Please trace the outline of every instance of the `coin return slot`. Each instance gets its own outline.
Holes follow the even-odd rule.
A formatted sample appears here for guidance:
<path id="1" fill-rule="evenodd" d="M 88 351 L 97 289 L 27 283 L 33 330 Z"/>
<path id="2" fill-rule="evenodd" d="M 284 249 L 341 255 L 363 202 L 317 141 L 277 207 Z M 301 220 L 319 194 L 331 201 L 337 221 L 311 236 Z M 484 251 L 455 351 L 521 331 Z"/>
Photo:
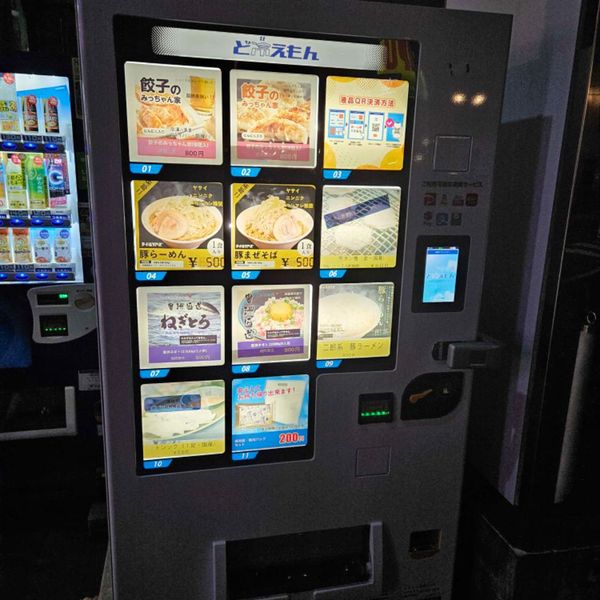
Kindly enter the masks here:
<path id="1" fill-rule="evenodd" d="M 440 551 L 441 545 L 441 530 L 439 529 L 432 530 L 416 531 L 411 533 L 409 545 L 409 553 L 412 559 L 419 559 L 428 558 Z"/>

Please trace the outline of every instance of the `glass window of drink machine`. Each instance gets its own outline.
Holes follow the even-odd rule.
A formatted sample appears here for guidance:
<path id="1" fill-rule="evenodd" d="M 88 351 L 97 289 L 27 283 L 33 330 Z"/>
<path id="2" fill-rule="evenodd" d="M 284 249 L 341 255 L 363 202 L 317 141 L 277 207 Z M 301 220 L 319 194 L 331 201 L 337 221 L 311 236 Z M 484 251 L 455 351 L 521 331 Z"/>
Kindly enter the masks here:
<path id="1" fill-rule="evenodd" d="M 419 45 L 410 41 L 328 36 L 318 39 L 258 30 L 158 22 L 132 17 L 116 17 L 115 27 L 130 277 L 132 330 L 137 359 L 135 397 L 139 475 L 162 469 L 190 470 L 312 458 L 315 381 L 320 374 L 335 371 L 392 370 L 395 366 L 406 195 Z"/>
<path id="2" fill-rule="evenodd" d="M 5 72 L 0 72 L 0 283 L 30 283 L 83 281 L 78 218 L 74 149 L 69 83 L 68 77 Z"/>

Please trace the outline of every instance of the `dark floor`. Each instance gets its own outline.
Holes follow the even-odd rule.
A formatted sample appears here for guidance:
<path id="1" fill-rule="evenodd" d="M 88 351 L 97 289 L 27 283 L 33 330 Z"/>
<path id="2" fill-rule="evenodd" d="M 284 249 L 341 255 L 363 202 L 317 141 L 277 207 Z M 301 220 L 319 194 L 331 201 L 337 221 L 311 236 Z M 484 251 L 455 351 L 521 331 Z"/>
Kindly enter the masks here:
<path id="1" fill-rule="evenodd" d="M 13 531 L 4 535 L 0 543 L 0 597 L 4 600 L 80 600 L 86 596 L 94 596 L 98 594 L 107 545 L 105 536 L 91 536 L 88 531 L 87 522 L 55 524 L 42 529 L 27 531 Z"/>
<path id="2" fill-rule="evenodd" d="M 87 443 L 81 438 L 62 438 L 6 442 L 0 445 L 0 600 L 80 600 L 87 596 L 93 597 L 98 594 L 107 546 L 105 510 L 92 511 L 93 519 L 89 519 L 91 506 L 101 506 L 104 499 L 104 483 L 101 467 L 101 443 L 96 440 Z"/>

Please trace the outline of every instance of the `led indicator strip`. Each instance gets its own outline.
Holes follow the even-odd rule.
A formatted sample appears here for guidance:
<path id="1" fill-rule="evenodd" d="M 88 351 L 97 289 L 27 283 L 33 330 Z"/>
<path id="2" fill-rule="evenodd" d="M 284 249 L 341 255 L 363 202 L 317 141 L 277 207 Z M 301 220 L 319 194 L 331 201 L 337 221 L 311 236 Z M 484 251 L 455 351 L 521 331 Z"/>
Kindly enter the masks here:
<path id="1" fill-rule="evenodd" d="M 384 416 L 388 416 L 391 414 L 390 411 L 369 411 L 365 412 L 361 412 L 361 417 L 365 417 Z"/>

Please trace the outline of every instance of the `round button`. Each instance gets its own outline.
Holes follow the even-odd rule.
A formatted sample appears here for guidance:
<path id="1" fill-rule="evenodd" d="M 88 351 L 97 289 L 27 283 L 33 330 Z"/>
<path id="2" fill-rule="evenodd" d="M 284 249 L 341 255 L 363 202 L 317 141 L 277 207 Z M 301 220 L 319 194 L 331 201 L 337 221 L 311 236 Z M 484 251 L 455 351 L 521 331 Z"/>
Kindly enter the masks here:
<path id="1" fill-rule="evenodd" d="M 85 292 L 80 294 L 77 298 L 74 303 L 76 307 L 80 310 L 89 310 L 95 307 L 95 299 L 93 295 Z"/>

